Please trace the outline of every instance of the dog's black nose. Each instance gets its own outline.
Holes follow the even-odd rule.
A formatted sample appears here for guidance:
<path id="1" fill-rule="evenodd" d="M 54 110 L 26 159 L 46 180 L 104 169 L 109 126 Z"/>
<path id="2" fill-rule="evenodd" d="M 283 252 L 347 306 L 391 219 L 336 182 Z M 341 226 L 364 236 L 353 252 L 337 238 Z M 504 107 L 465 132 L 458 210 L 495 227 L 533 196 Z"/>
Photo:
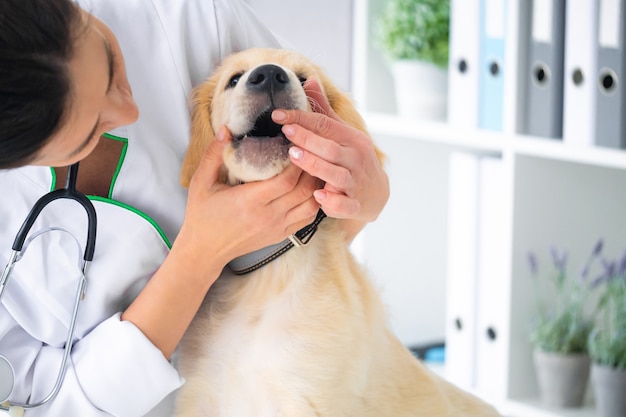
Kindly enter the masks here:
<path id="1" fill-rule="evenodd" d="M 250 89 L 261 92 L 275 92 L 283 90 L 289 84 L 289 78 L 287 74 L 283 69 L 276 65 L 270 64 L 266 64 L 258 67 L 252 71 L 247 80 L 247 85 Z"/>

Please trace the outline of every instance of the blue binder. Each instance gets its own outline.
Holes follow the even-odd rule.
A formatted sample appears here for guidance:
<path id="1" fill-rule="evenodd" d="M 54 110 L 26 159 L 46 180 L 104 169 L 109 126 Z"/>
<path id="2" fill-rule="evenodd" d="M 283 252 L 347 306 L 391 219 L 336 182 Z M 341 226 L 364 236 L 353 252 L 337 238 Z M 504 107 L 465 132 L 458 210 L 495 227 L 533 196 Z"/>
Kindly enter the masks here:
<path id="1" fill-rule="evenodd" d="M 506 28 L 506 14 L 507 0 L 480 0 L 480 23 L 479 98 L 478 127 L 498 131 L 503 131 L 504 91 L 504 80 L 506 73 L 505 58 Z"/>

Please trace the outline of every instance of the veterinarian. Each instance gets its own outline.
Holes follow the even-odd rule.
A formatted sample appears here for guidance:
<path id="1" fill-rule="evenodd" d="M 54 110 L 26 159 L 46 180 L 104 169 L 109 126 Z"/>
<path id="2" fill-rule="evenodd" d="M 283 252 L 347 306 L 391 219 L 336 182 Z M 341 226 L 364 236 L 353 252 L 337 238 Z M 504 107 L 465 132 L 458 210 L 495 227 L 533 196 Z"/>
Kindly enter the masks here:
<path id="1" fill-rule="evenodd" d="M 187 193 L 179 184 L 179 170 L 189 137 L 188 95 L 207 76 L 225 55 L 256 46 L 279 47 L 279 43 L 243 3 L 231 0 L 79 0 L 80 8 L 70 0 L 1 0 L 0 11 L 0 268 L 7 264 L 15 236 L 31 208 L 43 194 L 64 186 L 68 166 L 81 160 L 76 187 L 90 198 L 98 217 L 94 259 L 88 268 L 86 289 L 78 312 L 72 348 L 58 393 L 43 406 L 25 410 L 25 416 L 169 416 L 176 391 L 183 383 L 170 359 L 208 289 L 219 276 L 229 280 L 226 264 L 233 258 L 280 241 L 312 222 L 320 205 L 329 216 L 343 218 L 348 240 L 353 238 L 366 223 L 376 218 L 388 199 L 388 180 L 375 158 L 371 140 L 343 124 L 336 116 L 288 111 L 274 113 L 295 146 L 290 153 L 294 164 L 277 178 L 230 188 L 217 183 L 222 147 L 231 137 L 224 128 L 208 149 Z M 0 303 L 0 365 L 8 366 L 14 375 L 7 403 L 34 404 L 49 395 L 57 379 L 73 310 L 88 221 L 83 208 L 75 202 L 62 198 L 43 209 L 31 229 L 48 231 L 30 242 L 13 269 Z M 309 95 L 328 109 L 316 81 L 308 80 Z M 12 416 L 21 413 L 19 407 L 11 408 Z"/>

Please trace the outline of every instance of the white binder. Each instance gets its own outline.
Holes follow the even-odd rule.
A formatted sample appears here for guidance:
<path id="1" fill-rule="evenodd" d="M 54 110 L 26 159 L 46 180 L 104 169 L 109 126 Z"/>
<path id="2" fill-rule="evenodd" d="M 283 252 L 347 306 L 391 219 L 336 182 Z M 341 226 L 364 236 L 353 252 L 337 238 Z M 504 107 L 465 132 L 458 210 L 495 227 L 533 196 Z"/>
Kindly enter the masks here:
<path id="1" fill-rule="evenodd" d="M 626 120 L 625 116 L 626 106 L 624 102 L 626 98 L 626 0 L 601 0 L 599 4 L 597 47 L 597 78 L 596 82 L 595 135 L 596 145 L 615 148 L 626 148 Z"/>
<path id="2" fill-rule="evenodd" d="M 453 125 L 470 128 L 475 128 L 478 124 L 479 52 L 479 25 L 480 21 L 479 12 L 480 0 L 451 0 L 450 11 L 449 61 L 448 72 L 449 76 L 448 87 L 448 122 Z"/>
<path id="3" fill-rule="evenodd" d="M 568 144 L 581 145 L 593 145 L 595 141 L 596 75 L 596 43 L 598 2 L 587 0 L 568 0 L 566 8 L 565 31 L 564 95 L 563 124 L 563 141 Z"/>
<path id="4" fill-rule="evenodd" d="M 518 133 L 522 131 L 526 111 L 525 102 L 525 79 L 527 75 L 527 51 L 528 38 L 526 34 L 530 17 L 530 2 L 526 0 L 507 0 L 506 17 L 506 45 L 505 54 L 506 72 L 504 82 L 504 97 L 503 132 L 508 133 Z"/>
<path id="5" fill-rule="evenodd" d="M 445 371 L 446 378 L 465 389 L 471 389 L 474 383 L 475 345 L 476 327 L 475 323 L 476 307 L 476 278 L 477 268 L 479 157 L 470 153 L 454 152 L 450 155 L 449 164 L 448 232 L 447 286 L 446 301 L 446 348 Z"/>
<path id="6" fill-rule="evenodd" d="M 480 159 L 479 176 L 479 188 L 478 254 L 476 331 L 475 390 L 486 398 L 503 399 L 507 397 L 510 329 L 509 330 L 510 314 L 510 242 L 512 207 L 511 166 L 499 158 L 484 157 Z"/>

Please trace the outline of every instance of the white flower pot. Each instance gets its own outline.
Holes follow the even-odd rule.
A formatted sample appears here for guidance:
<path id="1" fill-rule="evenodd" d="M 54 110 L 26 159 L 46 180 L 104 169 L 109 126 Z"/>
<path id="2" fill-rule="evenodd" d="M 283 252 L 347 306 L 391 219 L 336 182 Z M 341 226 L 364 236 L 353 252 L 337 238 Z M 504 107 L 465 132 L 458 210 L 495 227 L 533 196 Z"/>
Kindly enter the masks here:
<path id="1" fill-rule="evenodd" d="M 445 121 L 447 112 L 447 70 L 439 68 L 433 64 L 419 61 L 402 60 L 392 63 L 392 71 L 394 80 L 397 109 L 397 113 L 401 116 L 416 119 L 423 119 Z"/>
<path id="2" fill-rule="evenodd" d="M 586 354 L 570 354 L 566 355 L 562 354 L 545 352 L 536 348 L 534 352 L 534 360 L 541 400 L 546 405 L 552 407 L 579 407 L 582 405 L 587 384 L 589 379 L 590 367 L 590 357 Z"/>
<path id="3" fill-rule="evenodd" d="M 600 417 L 622 417 L 626 416 L 626 370 L 618 370 L 608 367 L 599 365 L 594 363 L 592 367 L 592 381 L 596 402 L 596 408 Z"/>

